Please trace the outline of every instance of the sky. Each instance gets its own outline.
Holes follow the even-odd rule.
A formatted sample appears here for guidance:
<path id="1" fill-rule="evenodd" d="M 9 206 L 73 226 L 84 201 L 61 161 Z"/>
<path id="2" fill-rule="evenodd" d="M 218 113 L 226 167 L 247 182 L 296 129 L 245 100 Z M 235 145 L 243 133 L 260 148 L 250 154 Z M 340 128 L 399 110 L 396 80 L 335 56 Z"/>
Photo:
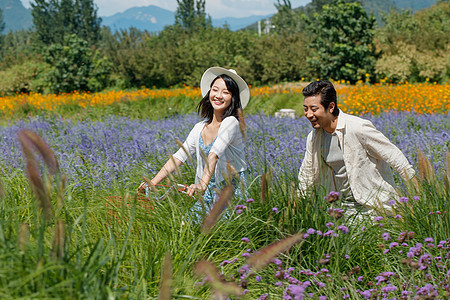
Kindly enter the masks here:
<path id="1" fill-rule="evenodd" d="M 206 0 L 205 10 L 212 18 L 235 17 L 245 17 L 253 15 L 265 15 L 275 13 L 276 11 L 274 4 L 278 0 Z M 122 12 L 129 8 L 134 7 L 154 5 L 174 12 L 178 5 L 176 0 L 94 0 L 94 2 L 98 8 L 98 15 L 102 17 L 105 16 L 110 16 L 117 13 Z M 308 3 L 312 0 L 291 0 L 291 4 L 293 8 L 306 5 Z M 26 8 L 30 7 L 30 3 L 34 0 L 20 0 Z"/>

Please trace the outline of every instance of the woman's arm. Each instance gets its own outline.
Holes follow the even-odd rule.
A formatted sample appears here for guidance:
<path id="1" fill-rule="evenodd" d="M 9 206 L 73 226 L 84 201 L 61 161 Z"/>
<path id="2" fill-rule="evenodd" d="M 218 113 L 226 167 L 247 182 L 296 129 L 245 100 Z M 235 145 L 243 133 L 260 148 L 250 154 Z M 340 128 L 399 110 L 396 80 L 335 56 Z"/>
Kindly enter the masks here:
<path id="1" fill-rule="evenodd" d="M 150 183 L 153 187 L 154 186 L 164 180 L 168 175 L 172 173 L 184 163 L 176 157 L 171 157 L 165 164 L 157 174 L 151 179 Z M 145 188 L 148 183 L 147 182 L 143 182 L 138 186 L 138 191 L 139 191 Z"/>
<path id="2" fill-rule="evenodd" d="M 199 184 L 191 184 L 188 188 L 187 193 L 189 196 L 193 196 L 193 195 L 198 193 L 203 194 L 207 187 L 215 171 L 216 166 L 218 161 L 218 156 L 214 153 L 210 152 L 207 159 L 207 164 L 206 162 L 202 177 Z"/>

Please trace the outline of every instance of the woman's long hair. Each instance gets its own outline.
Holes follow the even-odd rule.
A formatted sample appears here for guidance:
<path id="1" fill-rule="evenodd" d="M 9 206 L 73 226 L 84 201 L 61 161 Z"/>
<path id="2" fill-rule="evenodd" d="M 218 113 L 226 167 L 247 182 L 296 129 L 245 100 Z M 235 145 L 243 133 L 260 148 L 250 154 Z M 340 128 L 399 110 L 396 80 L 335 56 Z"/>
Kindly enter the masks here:
<path id="1" fill-rule="evenodd" d="M 229 116 L 234 116 L 239 120 L 238 110 L 241 108 L 241 104 L 240 97 L 239 88 L 236 82 L 230 77 L 227 75 L 223 74 L 216 77 L 211 83 L 210 88 L 212 87 L 215 81 L 219 78 L 223 79 L 229 92 L 232 94 L 231 103 L 229 106 L 224 112 L 222 119 L 224 119 Z M 206 119 L 207 123 L 211 123 L 213 119 L 214 111 L 210 101 L 210 92 L 209 90 L 197 106 L 197 111 L 201 117 Z"/>

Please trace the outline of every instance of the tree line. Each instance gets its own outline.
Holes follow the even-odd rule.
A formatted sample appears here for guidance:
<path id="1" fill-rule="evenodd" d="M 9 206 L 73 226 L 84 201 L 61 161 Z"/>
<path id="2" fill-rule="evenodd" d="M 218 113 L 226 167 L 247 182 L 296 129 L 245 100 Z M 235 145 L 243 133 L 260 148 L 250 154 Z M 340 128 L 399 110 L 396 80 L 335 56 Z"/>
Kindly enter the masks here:
<path id="1" fill-rule="evenodd" d="M 251 84 L 260 85 L 303 80 L 325 79 L 344 80 L 349 83 L 387 80 L 395 83 L 407 81 L 416 82 L 429 81 L 444 82 L 448 80 L 450 67 L 450 10 L 448 0 L 442 1 L 427 9 L 414 13 L 409 10 L 392 10 L 383 16 L 383 26 L 379 25 L 373 15 L 368 15 L 359 1 L 339 0 L 314 0 L 306 7 L 293 9 L 290 0 L 277 0 L 274 4 L 278 11 L 271 19 L 273 26 L 269 34 L 260 35 L 254 30 L 242 30 L 234 32 L 227 28 L 213 28 L 209 17 L 205 12 L 205 0 L 177 0 L 178 6 L 175 16 L 176 22 L 157 34 L 132 28 L 113 32 L 108 27 L 102 27 L 93 0 L 36 0 L 31 5 L 34 27 L 30 30 L 11 32 L 0 36 L 0 93 L 34 92 L 51 93 L 78 91 L 99 91 L 111 88 L 124 89 L 146 87 L 163 88 L 180 85 L 198 86 L 198 80 L 205 69 L 211 66 L 222 66 L 235 69 Z M 4 27 L 3 19 L 0 13 L 0 33 Z"/>

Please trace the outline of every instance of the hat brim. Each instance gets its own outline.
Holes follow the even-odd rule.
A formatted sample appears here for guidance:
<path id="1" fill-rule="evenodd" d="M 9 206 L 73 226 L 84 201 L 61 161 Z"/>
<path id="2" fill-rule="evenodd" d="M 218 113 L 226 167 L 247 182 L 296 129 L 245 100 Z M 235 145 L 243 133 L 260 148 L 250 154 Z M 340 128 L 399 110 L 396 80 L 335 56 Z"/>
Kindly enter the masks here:
<path id="1" fill-rule="evenodd" d="M 210 89 L 212 81 L 218 76 L 223 74 L 227 75 L 233 79 L 236 83 L 238 85 L 240 97 L 241 104 L 242 110 L 246 107 L 249 101 L 250 97 L 250 91 L 248 86 L 246 82 L 238 75 L 232 71 L 221 67 L 211 67 L 205 71 L 201 78 L 200 85 L 202 97 L 205 97 Z"/>

